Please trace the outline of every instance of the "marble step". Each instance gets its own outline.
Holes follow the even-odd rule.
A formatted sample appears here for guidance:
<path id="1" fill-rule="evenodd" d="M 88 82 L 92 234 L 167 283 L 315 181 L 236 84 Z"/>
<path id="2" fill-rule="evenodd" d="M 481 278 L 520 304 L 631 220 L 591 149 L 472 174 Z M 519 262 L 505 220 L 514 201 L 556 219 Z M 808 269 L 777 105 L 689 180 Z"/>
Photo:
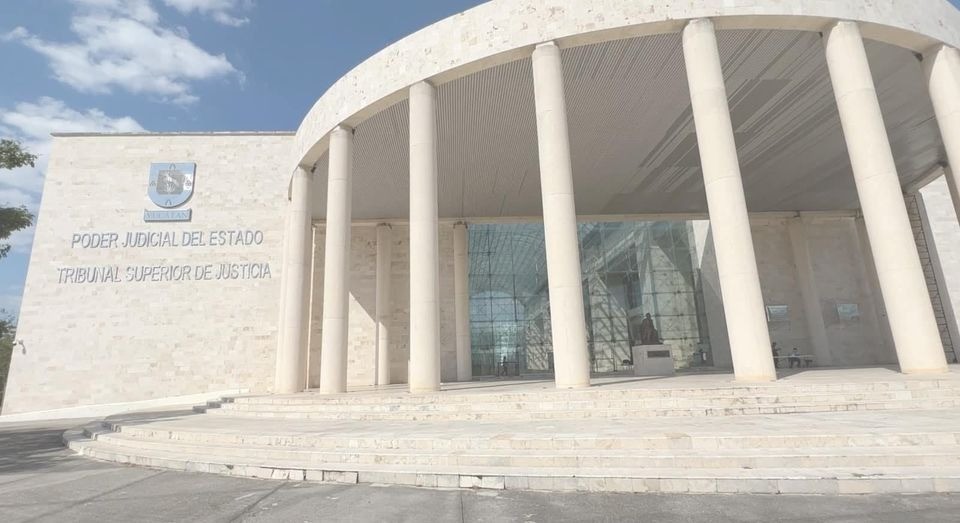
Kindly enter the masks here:
<path id="1" fill-rule="evenodd" d="M 869 394 L 893 392 L 906 392 L 921 393 L 917 397 L 922 397 L 923 391 L 960 394 L 960 380 L 907 380 L 893 382 L 839 383 L 805 383 L 801 385 L 772 385 L 682 388 L 643 388 L 605 389 L 601 387 L 579 390 L 558 390 L 549 385 L 542 385 L 540 390 L 523 392 L 464 393 L 458 390 L 445 391 L 441 393 L 409 394 L 404 391 L 359 391 L 346 394 L 324 395 L 312 391 L 291 395 L 250 395 L 225 398 L 225 402 L 250 404 L 291 405 L 305 404 L 358 405 L 403 404 L 420 405 L 438 403 L 468 404 L 476 402 L 478 397 L 484 397 L 486 402 L 511 403 L 531 401 L 544 402 L 615 400 L 630 400 L 648 398 L 714 399 L 719 398 L 735 398 L 807 396 L 846 394 Z"/>
<path id="2" fill-rule="evenodd" d="M 659 396 L 634 398 L 626 397 L 616 399 L 587 397 L 575 400 L 554 400 L 547 395 L 516 400 L 506 399 L 493 395 L 477 395 L 470 398 L 456 398 L 443 401 L 418 403 L 405 401 L 393 402 L 390 397 L 376 403 L 330 402 L 320 398 L 313 402 L 303 401 L 292 403 L 281 400 L 275 402 L 267 401 L 223 401 L 217 406 L 226 410 L 265 411 L 297 411 L 307 407 L 315 411 L 355 411 L 359 412 L 410 411 L 505 411 L 535 408 L 543 410 L 574 410 L 586 408 L 649 408 L 698 406 L 723 407 L 746 406 L 765 406 L 787 404 L 808 404 L 815 405 L 860 402 L 955 399 L 960 397 L 960 390 L 944 389 L 931 390 L 783 395 L 763 395 L 701 398 Z"/>
<path id="3" fill-rule="evenodd" d="M 142 451 L 163 451 L 181 454 L 202 454 L 228 460 L 256 459 L 266 463 L 293 461 L 306 466 L 322 466 L 332 464 L 443 466 L 601 468 L 621 467 L 634 468 L 781 468 L 788 467 L 811 468 L 851 467 L 960 467 L 960 446 L 902 447 L 894 450 L 877 448 L 829 448 L 807 449 L 774 448 L 756 449 L 723 449 L 627 450 L 623 449 L 527 450 L 437 451 L 380 449 L 361 450 L 345 447 L 333 449 L 197 444 L 173 440 L 143 439 L 119 433 L 102 433 L 97 435 L 97 441 L 134 453 Z"/>
<path id="4" fill-rule="evenodd" d="M 716 468 L 712 469 L 676 467 L 660 468 L 527 467 L 460 465 L 327 464 L 308 466 L 297 460 L 265 460 L 252 457 L 220 456 L 201 448 L 194 452 L 123 447 L 104 441 L 90 439 L 81 428 L 64 433 L 65 445 L 83 455 L 108 461 L 160 468 L 272 479 L 400 484 L 430 487 L 464 487 L 500 489 L 575 490 L 622 492 L 694 492 L 805 493 L 960 492 L 960 466 L 802 468 L 786 465 L 782 468 Z"/>
<path id="5" fill-rule="evenodd" d="M 544 410 L 532 402 L 528 407 L 515 410 L 481 410 L 473 411 L 467 408 L 434 410 L 423 408 L 413 408 L 401 410 L 382 410 L 378 408 L 354 411 L 349 408 L 326 410 L 304 405 L 291 409 L 265 405 L 252 409 L 230 408 L 226 402 L 221 408 L 207 411 L 211 415 L 289 419 L 365 420 L 443 420 L 456 421 L 479 420 L 521 420 L 582 419 L 605 419 L 629 417 L 691 417 L 756 415 L 887 410 L 916 410 L 949 409 L 960 407 L 960 396 L 948 398 L 940 398 L 828 403 L 807 403 L 731 406 L 726 407 L 705 405 L 670 407 L 629 407 L 607 408 L 597 405 L 581 409 L 552 407 Z"/>
<path id="6" fill-rule="evenodd" d="M 319 450 L 341 449 L 364 450 L 448 451 L 516 450 L 529 451 L 596 450 L 639 450 L 662 451 L 689 450 L 727 450 L 848 448 L 893 449 L 916 447 L 948 447 L 960 445 L 960 432 L 915 432 L 816 434 L 792 434 L 788 433 L 740 435 L 706 434 L 690 435 L 678 432 L 669 432 L 649 434 L 605 436 L 594 434 L 556 432 L 549 435 L 533 432 L 510 432 L 510 428 L 504 427 L 501 433 L 478 432 L 475 436 L 435 436 L 405 437 L 392 431 L 374 437 L 357 434 L 344 435 L 295 432 L 293 427 L 289 433 L 264 434 L 255 430 L 205 431 L 197 429 L 162 428 L 108 423 L 97 427 L 99 433 L 118 432 L 128 437 L 143 440 L 170 441 L 204 445 L 244 445 L 254 447 L 286 447 Z"/>

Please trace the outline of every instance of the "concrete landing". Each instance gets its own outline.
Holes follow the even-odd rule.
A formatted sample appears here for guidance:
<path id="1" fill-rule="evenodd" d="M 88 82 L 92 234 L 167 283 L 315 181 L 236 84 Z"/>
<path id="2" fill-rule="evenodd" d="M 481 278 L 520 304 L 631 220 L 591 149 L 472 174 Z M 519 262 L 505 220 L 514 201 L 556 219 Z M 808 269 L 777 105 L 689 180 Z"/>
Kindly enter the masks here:
<path id="1" fill-rule="evenodd" d="M 771 383 L 751 383 L 735 382 L 732 374 L 706 374 L 661 378 L 623 376 L 595 378 L 593 386 L 585 389 L 557 389 L 551 381 L 540 380 L 486 381 L 444 384 L 443 390 L 435 393 L 408 394 L 404 385 L 357 389 L 344 394 L 322 394 L 312 391 L 289 395 L 256 395 L 227 398 L 212 415 L 278 418 L 374 421 L 385 420 L 514 421 L 556 419 L 606 419 L 648 417 L 691 417 L 901 409 L 960 408 L 960 372 L 924 377 L 905 376 L 887 368 L 814 370 L 798 372 Z"/>

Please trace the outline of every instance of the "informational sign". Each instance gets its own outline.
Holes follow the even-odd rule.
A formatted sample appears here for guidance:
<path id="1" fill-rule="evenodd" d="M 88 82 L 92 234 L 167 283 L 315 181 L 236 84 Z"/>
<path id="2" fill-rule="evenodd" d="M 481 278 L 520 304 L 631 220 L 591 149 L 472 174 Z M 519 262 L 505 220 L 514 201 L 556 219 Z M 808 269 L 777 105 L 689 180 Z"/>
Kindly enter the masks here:
<path id="1" fill-rule="evenodd" d="M 789 305 L 767 305 L 766 308 L 767 321 L 771 323 L 789 321 Z"/>
<path id="2" fill-rule="evenodd" d="M 859 321 L 860 317 L 859 305 L 855 303 L 838 303 L 837 308 L 838 318 L 842 321 L 848 322 Z"/>

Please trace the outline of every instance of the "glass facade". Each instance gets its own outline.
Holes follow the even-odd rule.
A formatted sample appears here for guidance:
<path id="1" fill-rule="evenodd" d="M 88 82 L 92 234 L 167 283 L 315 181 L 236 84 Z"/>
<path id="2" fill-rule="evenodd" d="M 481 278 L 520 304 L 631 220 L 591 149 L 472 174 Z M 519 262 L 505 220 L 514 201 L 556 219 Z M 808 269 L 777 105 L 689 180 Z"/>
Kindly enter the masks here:
<path id="1" fill-rule="evenodd" d="M 674 348 L 675 365 L 679 368 L 701 364 L 699 350 L 709 353 L 692 230 L 689 222 L 637 222 L 580 223 L 579 230 L 584 304 L 591 360 L 594 372 L 615 372 L 630 364 L 632 346 L 640 344 L 640 321 L 649 312 L 661 339 Z M 469 263 L 471 342 L 474 375 L 514 375 L 551 374 L 553 370 L 548 288 L 542 223 L 529 224 L 472 224 L 469 229 Z"/>

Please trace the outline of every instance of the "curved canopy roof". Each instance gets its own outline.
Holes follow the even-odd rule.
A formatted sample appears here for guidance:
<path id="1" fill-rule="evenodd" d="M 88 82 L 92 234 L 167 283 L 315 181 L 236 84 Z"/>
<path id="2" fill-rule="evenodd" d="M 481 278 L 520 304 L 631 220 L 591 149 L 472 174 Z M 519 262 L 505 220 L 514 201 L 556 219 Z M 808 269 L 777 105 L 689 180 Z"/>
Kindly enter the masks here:
<path id="1" fill-rule="evenodd" d="M 571 47 L 562 50 L 577 207 L 579 215 L 705 213 L 706 206 L 679 33 L 628 38 Z M 819 33 L 806 30 L 718 30 L 719 44 L 748 202 L 750 211 L 798 211 L 855 209 L 859 207 Z M 531 59 L 521 58 L 438 85 L 440 217 L 445 218 L 509 217 L 540 217 L 541 210 Z M 907 185 L 927 175 L 945 160 L 920 62 L 912 51 L 886 43 L 867 41 L 867 50 L 902 182 Z M 408 211 L 408 106 L 402 99 L 369 116 L 355 127 L 353 214 L 355 220 L 406 219 Z M 322 220 L 325 213 L 326 154 L 318 160 L 314 216 Z"/>

